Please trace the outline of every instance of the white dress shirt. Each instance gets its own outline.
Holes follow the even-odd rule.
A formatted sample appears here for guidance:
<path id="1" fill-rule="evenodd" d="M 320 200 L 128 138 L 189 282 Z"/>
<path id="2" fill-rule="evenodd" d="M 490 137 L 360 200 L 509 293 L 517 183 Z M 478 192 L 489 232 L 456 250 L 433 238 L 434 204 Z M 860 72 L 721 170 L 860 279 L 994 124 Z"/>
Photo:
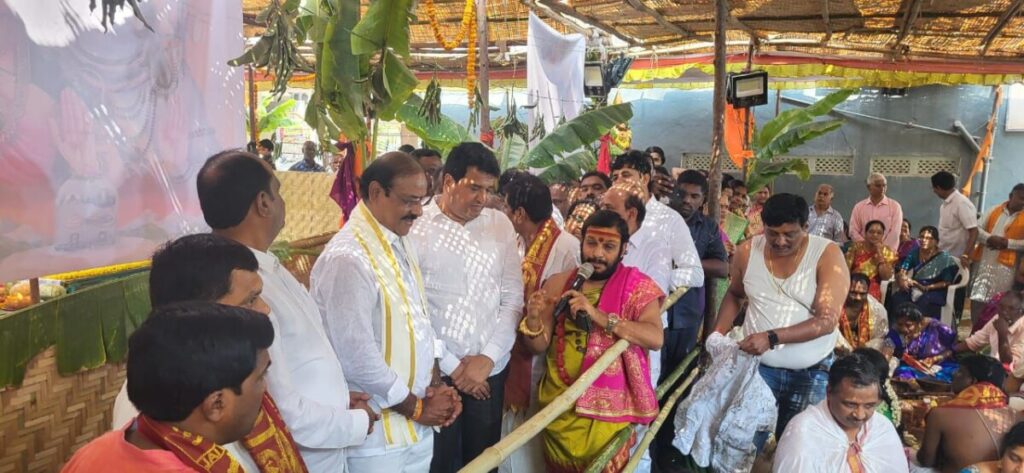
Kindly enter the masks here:
<path id="1" fill-rule="evenodd" d="M 367 413 L 360 409 L 349 409 L 350 396 L 345 374 L 325 333 L 316 303 L 307 291 L 272 254 L 252 249 L 259 263 L 259 273 L 263 281 L 262 297 L 271 309 L 270 318 L 275 330 L 275 339 L 269 350 L 271 361 L 268 377 L 268 388 L 297 444 L 310 472 L 346 472 L 346 447 L 358 445 L 366 441 L 369 422 Z"/>
<path id="2" fill-rule="evenodd" d="M 665 294 L 668 294 L 673 281 L 672 254 L 672 249 L 669 242 L 666 238 L 655 238 L 651 227 L 646 225 L 646 218 L 643 226 L 631 235 L 622 262 L 625 266 L 635 267 L 653 280 Z M 689 235 L 688 229 L 685 234 Z"/>
<path id="3" fill-rule="evenodd" d="M 651 197 L 646 204 L 646 215 L 642 224 L 641 228 L 649 232 L 648 241 L 658 240 L 667 241 L 671 250 L 672 262 L 671 287 L 702 287 L 704 283 L 704 274 L 700 259 L 688 227 L 682 217 L 676 211 L 655 199 Z M 662 287 L 666 295 L 670 294 L 670 288 Z M 653 279 L 655 275 L 647 274 Z"/>
<path id="4" fill-rule="evenodd" d="M 425 207 L 422 216 L 415 222 L 410 235 L 420 260 L 434 332 L 444 345 L 440 366 L 443 373 L 450 374 L 457 368 L 462 358 L 468 355 L 485 355 L 494 362 L 492 376 L 504 370 L 509 360 L 524 302 L 521 264 L 516 241 L 517 236 L 509 219 L 502 212 L 485 208 L 477 218 L 462 225 L 448 218 L 436 204 Z"/>
<path id="5" fill-rule="evenodd" d="M 401 238 L 383 226 L 379 228 L 390 244 L 400 268 L 405 289 L 410 291 L 409 300 L 413 302 L 413 331 L 415 335 L 415 371 L 412 390 L 385 361 L 383 353 L 383 338 L 381 288 L 363 248 L 356 239 L 351 226 L 346 224 L 328 243 L 314 265 L 311 276 L 311 292 L 319 307 L 327 333 L 354 389 L 370 394 L 377 410 L 394 406 L 405 400 L 410 393 L 422 399 L 430 383 L 438 349 L 426 306 L 415 302 L 422 300 L 412 269 L 406 261 L 408 238 Z M 379 420 L 366 443 L 348 450 L 351 457 L 375 456 L 387 453 L 383 425 Z M 413 423 L 420 441 L 432 435 L 432 430 L 425 425 Z"/>
<path id="6" fill-rule="evenodd" d="M 943 202 L 940 207 L 940 214 L 938 227 L 940 239 L 938 243 L 938 248 L 949 253 L 956 258 L 974 249 L 966 247 L 969 236 L 969 230 L 978 227 L 977 212 L 975 205 L 965 196 L 955 189 Z"/>

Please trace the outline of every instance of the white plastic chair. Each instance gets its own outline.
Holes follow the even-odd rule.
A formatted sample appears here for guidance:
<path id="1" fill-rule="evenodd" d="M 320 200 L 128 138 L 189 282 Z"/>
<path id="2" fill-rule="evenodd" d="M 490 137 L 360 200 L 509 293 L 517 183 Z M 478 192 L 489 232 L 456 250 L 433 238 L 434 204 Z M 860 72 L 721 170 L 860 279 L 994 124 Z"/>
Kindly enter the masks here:
<path id="1" fill-rule="evenodd" d="M 956 262 L 958 269 L 958 275 L 953 284 L 947 287 L 946 304 L 942 307 L 941 312 L 940 321 L 956 330 L 954 318 L 954 307 L 955 297 L 957 290 L 966 287 L 970 280 L 970 275 L 969 268 L 963 266 L 961 261 L 957 257 Z"/>

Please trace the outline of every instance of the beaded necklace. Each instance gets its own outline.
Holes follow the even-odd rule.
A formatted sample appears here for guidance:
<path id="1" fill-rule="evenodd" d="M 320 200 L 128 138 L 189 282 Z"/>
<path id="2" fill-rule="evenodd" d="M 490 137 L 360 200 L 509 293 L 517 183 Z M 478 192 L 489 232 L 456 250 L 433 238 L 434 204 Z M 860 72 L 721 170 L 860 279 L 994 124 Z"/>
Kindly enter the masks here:
<path id="1" fill-rule="evenodd" d="M 564 353 L 565 349 L 566 331 L 565 327 L 567 316 L 561 316 L 555 326 L 556 343 L 555 362 L 559 377 L 567 387 L 576 380 L 570 376 L 565 368 Z M 576 342 L 577 350 L 584 354 L 586 350 L 586 333 L 578 333 Z M 598 300 L 600 300 L 600 294 L 603 290 L 603 286 L 595 290 L 588 291 L 584 291 L 584 295 L 591 291 L 598 293 Z"/>

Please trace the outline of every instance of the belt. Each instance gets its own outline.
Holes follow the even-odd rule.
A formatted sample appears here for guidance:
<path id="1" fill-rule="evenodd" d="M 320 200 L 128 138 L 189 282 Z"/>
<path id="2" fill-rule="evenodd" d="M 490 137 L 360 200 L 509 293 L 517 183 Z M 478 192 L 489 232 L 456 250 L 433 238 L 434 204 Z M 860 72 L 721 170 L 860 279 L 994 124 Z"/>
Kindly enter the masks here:
<path id="1" fill-rule="evenodd" d="M 828 372 L 834 360 L 834 355 L 830 354 L 819 362 L 807 368 L 799 369 L 794 369 L 775 367 L 764 365 L 768 368 L 776 370 L 780 370 L 790 372 L 798 372 L 821 371 Z"/>

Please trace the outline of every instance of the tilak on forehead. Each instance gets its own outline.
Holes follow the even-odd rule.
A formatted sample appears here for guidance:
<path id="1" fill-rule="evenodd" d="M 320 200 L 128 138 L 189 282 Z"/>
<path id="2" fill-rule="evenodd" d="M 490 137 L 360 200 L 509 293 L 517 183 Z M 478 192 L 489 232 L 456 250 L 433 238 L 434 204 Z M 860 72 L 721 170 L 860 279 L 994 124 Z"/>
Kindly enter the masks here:
<path id="1" fill-rule="evenodd" d="M 621 236 L 618 231 L 611 228 L 595 227 L 588 227 L 586 234 L 588 235 L 592 235 L 596 237 L 606 238 L 610 239 L 621 240 Z"/>

